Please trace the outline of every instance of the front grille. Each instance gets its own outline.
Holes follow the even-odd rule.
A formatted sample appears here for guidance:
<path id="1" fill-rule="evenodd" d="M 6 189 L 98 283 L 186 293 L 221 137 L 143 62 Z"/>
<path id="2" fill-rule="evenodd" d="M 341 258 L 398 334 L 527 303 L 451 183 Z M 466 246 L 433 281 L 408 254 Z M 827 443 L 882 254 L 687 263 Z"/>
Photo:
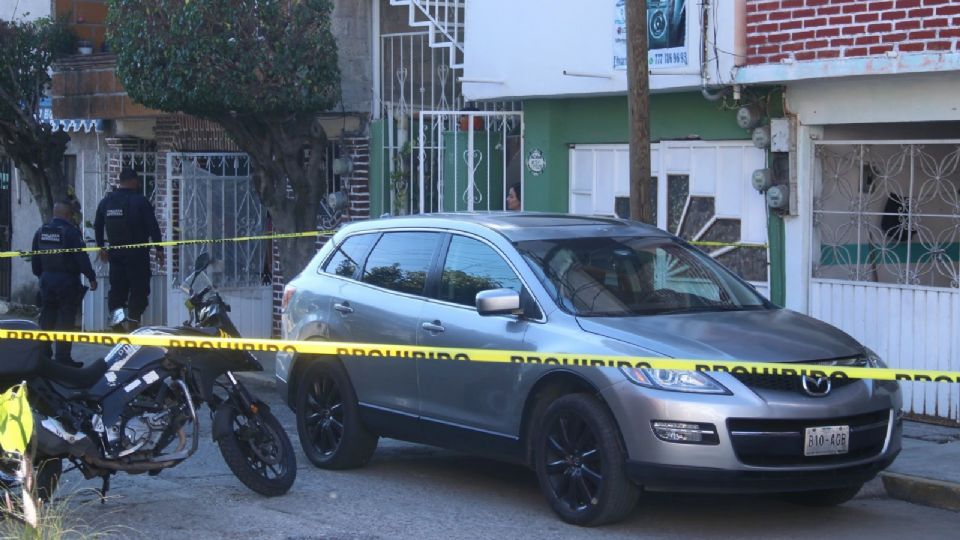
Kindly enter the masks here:
<path id="1" fill-rule="evenodd" d="M 792 376 L 761 374 L 742 373 L 734 373 L 733 376 L 750 389 L 760 389 L 790 392 L 803 392 L 800 376 Z M 834 378 L 831 382 L 833 389 L 841 388 L 859 381 L 862 379 L 842 378 Z"/>
<path id="2" fill-rule="evenodd" d="M 749 388 L 789 392 L 803 392 L 801 376 L 792 376 L 757 373 L 732 373 L 740 382 Z M 859 357 L 846 357 L 838 359 L 803 362 L 805 364 L 824 365 L 824 372 L 829 372 L 832 366 L 855 366 L 860 367 L 866 365 L 866 359 Z M 833 389 L 845 387 L 861 380 L 852 378 L 831 378 L 831 384 Z"/>
<path id="3" fill-rule="evenodd" d="M 731 418 L 727 420 L 727 427 L 735 453 L 742 463 L 755 466 L 780 466 L 830 464 L 850 462 L 877 456 L 883 449 L 886 438 L 889 420 L 889 409 L 853 416 L 822 419 L 804 419 L 796 420 Z M 804 456 L 804 432 L 807 427 L 850 425 L 849 453 L 840 455 Z"/>

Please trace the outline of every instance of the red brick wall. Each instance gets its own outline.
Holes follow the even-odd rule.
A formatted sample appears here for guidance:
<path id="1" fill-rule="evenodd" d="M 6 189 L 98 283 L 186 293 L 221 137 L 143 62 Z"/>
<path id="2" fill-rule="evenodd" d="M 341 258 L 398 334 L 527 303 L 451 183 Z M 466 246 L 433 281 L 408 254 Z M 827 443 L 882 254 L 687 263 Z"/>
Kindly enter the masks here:
<path id="1" fill-rule="evenodd" d="M 958 50 L 958 39 L 960 35 L 960 0 L 747 0 L 747 29 L 748 65 L 775 63 L 791 57 L 797 61 L 875 56 L 897 51 L 905 53 L 920 52 L 932 53 Z"/>

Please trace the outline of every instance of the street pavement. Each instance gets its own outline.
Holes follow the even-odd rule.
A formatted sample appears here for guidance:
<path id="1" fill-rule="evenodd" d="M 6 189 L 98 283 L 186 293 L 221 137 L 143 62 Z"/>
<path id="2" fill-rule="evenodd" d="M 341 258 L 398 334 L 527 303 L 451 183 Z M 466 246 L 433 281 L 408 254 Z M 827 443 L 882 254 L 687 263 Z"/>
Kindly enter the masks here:
<path id="1" fill-rule="evenodd" d="M 184 463 L 157 476 L 115 475 L 106 504 L 101 504 L 91 490 L 100 486 L 98 481 L 86 481 L 77 471 L 64 475 L 61 496 L 66 498 L 75 526 L 87 523 L 89 532 L 100 531 L 117 538 L 186 539 L 360 540 L 398 538 L 436 539 L 513 538 L 763 538 L 855 538 L 898 539 L 906 537 L 957 538 L 960 516 L 957 512 L 912 504 L 887 497 L 879 480 L 868 486 L 855 500 L 839 508 L 813 509 L 795 506 L 771 497 L 647 494 L 631 517 L 617 525 L 594 529 L 575 528 L 558 520 L 541 497 L 534 474 L 527 469 L 425 446 L 383 439 L 370 465 L 360 470 L 333 472 L 313 468 L 299 449 L 293 413 L 280 402 L 272 384 L 272 362 L 265 357 L 266 373 L 245 375 L 253 392 L 268 402 L 292 438 L 298 456 L 298 479 L 288 495 L 268 499 L 251 492 L 230 473 L 209 435 L 209 416 L 202 410 L 203 434 L 199 452 Z M 940 446 L 951 443 L 907 439 L 903 462 L 930 459 L 912 453 L 925 447 L 911 442 L 918 441 Z M 102 348 L 79 346 L 76 357 L 87 360 L 103 355 Z M 937 466 L 957 472 L 960 462 L 951 457 Z M 910 435 L 931 436 L 909 428 Z"/>

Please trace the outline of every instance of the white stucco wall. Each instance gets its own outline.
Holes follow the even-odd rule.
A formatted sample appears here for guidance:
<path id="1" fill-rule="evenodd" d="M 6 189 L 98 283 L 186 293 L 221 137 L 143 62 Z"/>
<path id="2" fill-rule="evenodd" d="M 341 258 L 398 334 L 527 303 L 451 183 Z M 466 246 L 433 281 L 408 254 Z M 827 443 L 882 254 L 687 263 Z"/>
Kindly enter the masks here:
<path id="1" fill-rule="evenodd" d="M 464 95 L 469 99 L 625 93 L 627 87 L 626 71 L 613 69 L 616 0 L 484 0 L 467 2 L 464 81 Z M 712 8 L 707 58 L 711 85 L 732 81 L 735 57 L 732 53 L 742 47 L 744 9 L 744 0 L 714 0 L 708 3 Z M 686 0 L 687 18 L 686 37 L 688 65 L 684 68 L 652 68 L 651 89 L 655 91 L 696 88 L 701 87 L 701 1 Z M 717 29 L 716 48 L 712 42 L 714 25 Z M 590 76 L 565 76 L 564 72 Z"/>
<path id="2" fill-rule="evenodd" d="M 9 20 L 31 20 L 51 15 L 51 0 L 0 0 L 0 19 Z"/>
<path id="3" fill-rule="evenodd" d="M 790 111 L 798 114 L 801 122 L 807 125 L 940 121 L 960 121 L 960 103 L 957 99 L 958 70 L 938 73 L 853 77 L 793 82 L 787 88 L 787 105 Z"/>

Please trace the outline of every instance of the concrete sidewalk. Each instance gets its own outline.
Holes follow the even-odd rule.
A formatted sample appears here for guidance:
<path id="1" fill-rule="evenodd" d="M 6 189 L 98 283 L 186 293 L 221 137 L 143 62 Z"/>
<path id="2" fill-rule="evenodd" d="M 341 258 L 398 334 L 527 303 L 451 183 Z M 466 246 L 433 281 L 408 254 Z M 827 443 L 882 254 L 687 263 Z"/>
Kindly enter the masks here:
<path id="1" fill-rule="evenodd" d="M 869 483 L 861 493 L 860 497 L 887 496 L 912 503 L 960 512 L 960 427 L 947 427 L 906 420 L 904 424 L 903 450 L 895 462 L 875 481 Z M 255 394 L 275 391 L 274 374 L 275 362 L 272 354 L 257 354 L 264 368 L 263 372 L 241 372 L 236 374 L 248 384 Z M 86 363 L 105 356 L 109 349 L 103 346 L 75 344 L 73 356 L 76 360 Z"/>
<path id="2" fill-rule="evenodd" d="M 911 421 L 904 421 L 903 449 L 899 457 L 881 476 L 886 492 L 890 497 L 914 503 L 960 512 L 960 427 L 947 427 Z"/>

